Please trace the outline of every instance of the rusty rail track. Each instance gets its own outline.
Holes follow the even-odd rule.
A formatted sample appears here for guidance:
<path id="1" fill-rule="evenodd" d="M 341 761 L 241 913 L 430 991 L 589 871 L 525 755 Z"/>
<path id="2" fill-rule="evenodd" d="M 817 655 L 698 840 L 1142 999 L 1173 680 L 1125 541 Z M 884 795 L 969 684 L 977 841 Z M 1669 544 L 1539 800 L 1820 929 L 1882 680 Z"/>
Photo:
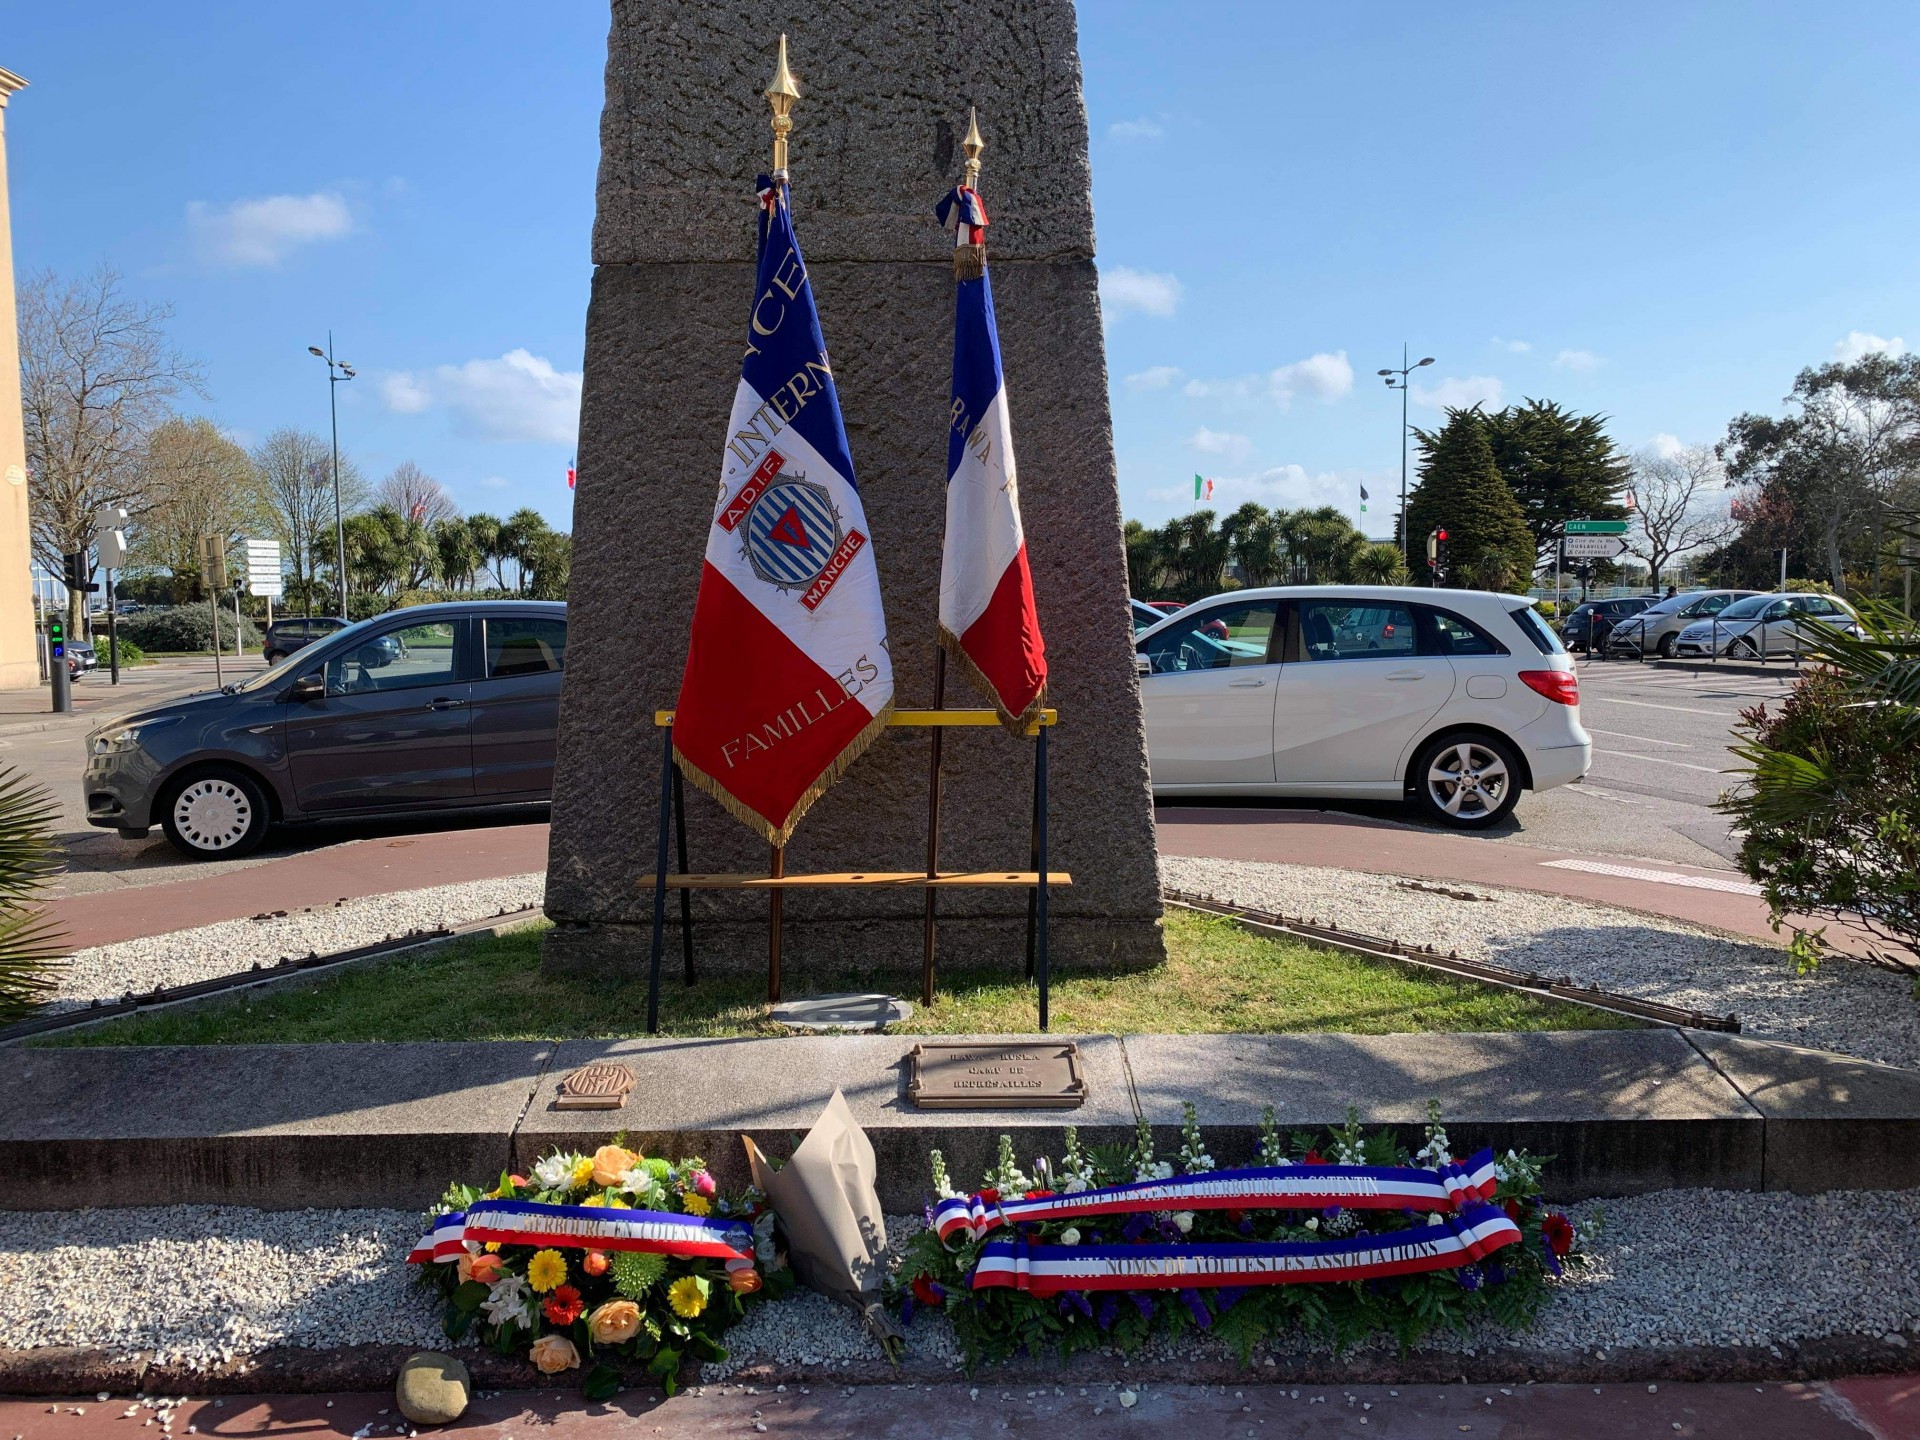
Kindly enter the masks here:
<path id="1" fill-rule="evenodd" d="M 1162 891 L 1164 900 L 1184 908 L 1226 918 L 1254 933 L 1283 935 L 1377 959 L 1393 961 L 1502 988 L 1581 1005 L 1669 1027 L 1738 1033 L 1741 1027 L 1736 1015 L 1717 1016 L 1578 984 L 1569 976 L 1554 977 L 1460 957 L 1456 951 L 1441 955 L 1433 946 L 1412 946 L 1393 939 L 1345 929 L 1313 918 L 1293 917 L 1230 904 L 1205 896 L 1169 888 Z"/>

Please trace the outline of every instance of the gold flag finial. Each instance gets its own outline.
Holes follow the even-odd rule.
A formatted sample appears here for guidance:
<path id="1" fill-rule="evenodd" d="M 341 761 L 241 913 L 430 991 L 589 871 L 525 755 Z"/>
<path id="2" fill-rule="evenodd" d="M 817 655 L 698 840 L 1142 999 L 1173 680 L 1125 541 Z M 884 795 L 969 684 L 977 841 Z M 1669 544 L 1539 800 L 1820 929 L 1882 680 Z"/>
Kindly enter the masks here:
<path id="1" fill-rule="evenodd" d="M 986 142 L 980 132 L 977 122 L 977 112 L 970 106 L 969 129 L 961 144 L 966 157 L 963 184 L 969 188 L 976 188 L 981 166 L 981 155 L 986 147 Z"/>
<path id="2" fill-rule="evenodd" d="M 776 177 L 785 177 L 788 165 L 788 135 L 792 127 L 790 112 L 800 93 L 788 64 L 786 35 L 782 33 L 779 40 L 776 72 L 764 94 L 769 101 L 773 112 L 771 124 L 774 136 L 773 169 Z"/>

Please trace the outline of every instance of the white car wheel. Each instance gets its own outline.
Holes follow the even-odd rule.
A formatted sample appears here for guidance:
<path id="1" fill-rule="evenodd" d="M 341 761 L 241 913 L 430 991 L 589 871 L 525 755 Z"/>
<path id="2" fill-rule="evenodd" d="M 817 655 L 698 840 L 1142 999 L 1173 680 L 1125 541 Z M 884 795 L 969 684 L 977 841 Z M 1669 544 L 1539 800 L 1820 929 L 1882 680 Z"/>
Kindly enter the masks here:
<path id="1" fill-rule="evenodd" d="M 1511 810 L 1518 797 L 1517 762 L 1505 746 L 1483 735 L 1446 738 L 1425 750 L 1416 772 L 1416 792 L 1424 811 L 1443 823 L 1466 828 L 1481 828 L 1497 822 Z"/>
<path id="2" fill-rule="evenodd" d="M 265 797 L 251 779 L 236 772 L 221 772 L 194 777 L 174 793 L 161 818 L 164 831 L 175 847 L 193 858 L 230 858 L 250 852 L 263 841 L 269 820 Z"/>

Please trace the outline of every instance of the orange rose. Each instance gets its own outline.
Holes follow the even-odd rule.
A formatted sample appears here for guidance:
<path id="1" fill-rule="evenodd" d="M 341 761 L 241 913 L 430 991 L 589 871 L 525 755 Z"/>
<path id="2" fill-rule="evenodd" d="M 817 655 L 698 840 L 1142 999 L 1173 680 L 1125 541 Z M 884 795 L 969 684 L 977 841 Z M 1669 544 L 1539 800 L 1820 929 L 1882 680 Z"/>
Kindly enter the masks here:
<path id="1" fill-rule="evenodd" d="M 605 1274 L 610 1267 L 610 1259 L 606 1252 L 590 1249 L 582 1260 L 582 1269 L 589 1277 L 598 1277 Z"/>
<path id="2" fill-rule="evenodd" d="M 578 1368 L 581 1362 L 577 1349 L 569 1339 L 559 1334 L 548 1334 L 535 1341 L 529 1350 L 529 1358 L 533 1365 L 544 1374 L 552 1375 L 568 1369 Z"/>
<path id="3" fill-rule="evenodd" d="M 514 1174 L 509 1176 L 509 1182 L 511 1186 L 517 1189 L 522 1189 L 527 1188 L 529 1182 L 526 1176 Z"/>
<path id="4" fill-rule="evenodd" d="M 763 1283 L 762 1277 L 756 1269 L 748 1267 L 727 1271 L 727 1281 L 732 1291 L 738 1294 L 751 1294 L 760 1290 Z"/>
<path id="5" fill-rule="evenodd" d="M 497 1253 L 482 1253 L 478 1255 L 462 1255 L 457 1262 L 458 1277 L 463 1282 L 472 1280 L 489 1285 L 496 1283 L 504 1273 L 504 1262 Z"/>
<path id="6" fill-rule="evenodd" d="M 607 1145 L 599 1148 L 592 1157 L 592 1180 L 595 1185 L 604 1187 L 616 1185 L 641 1157 L 637 1154 L 616 1145 Z"/>
<path id="7" fill-rule="evenodd" d="M 589 1334 L 596 1344 L 617 1344 L 628 1340 L 638 1333 L 641 1325 L 641 1311 L 633 1301 L 617 1299 L 602 1304 L 588 1316 Z"/>

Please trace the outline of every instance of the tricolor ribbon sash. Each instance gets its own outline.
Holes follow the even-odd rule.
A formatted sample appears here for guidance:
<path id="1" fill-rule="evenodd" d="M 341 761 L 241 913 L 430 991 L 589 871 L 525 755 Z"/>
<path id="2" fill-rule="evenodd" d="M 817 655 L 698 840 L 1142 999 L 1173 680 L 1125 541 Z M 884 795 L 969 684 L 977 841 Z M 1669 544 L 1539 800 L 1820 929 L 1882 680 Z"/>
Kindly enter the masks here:
<path id="1" fill-rule="evenodd" d="M 1083 1246 L 1038 1245 L 1020 1241 L 995 1241 L 986 1245 L 970 1279 L 973 1289 L 1012 1288 L 1043 1297 L 1069 1291 L 1180 1289 L 1360 1280 L 1459 1268 L 1523 1239 L 1520 1230 L 1499 1208 L 1474 1202 L 1457 1214 L 1386 1234 L 1322 1241 Z"/>
<path id="2" fill-rule="evenodd" d="M 751 1262 L 753 1247 L 752 1230 L 740 1219 L 720 1221 L 672 1213 L 551 1204 L 513 1200 L 484 1200 L 463 1211 L 439 1215 L 408 1256 L 409 1263 L 450 1262 L 465 1254 L 469 1243 L 652 1252 L 677 1257 Z"/>
<path id="3" fill-rule="evenodd" d="M 1492 1199 L 1498 1184 L 1492 1151 L 1486 1148 L 1463 1162 L 1450 1162 L 1437 1168 L 1301 1165 L 1207 1172 L 1168 1179 L 1004 1201 L 977 1195 L 943 1201 L 935 1208 L 934 1225 L 943 1243 L 957 1236 L 977 1240 L 998 1226 L 1130 1212 L 1229 1209 L 1406 1209 L 1425 1212 L 1450 1211 Z"/>

